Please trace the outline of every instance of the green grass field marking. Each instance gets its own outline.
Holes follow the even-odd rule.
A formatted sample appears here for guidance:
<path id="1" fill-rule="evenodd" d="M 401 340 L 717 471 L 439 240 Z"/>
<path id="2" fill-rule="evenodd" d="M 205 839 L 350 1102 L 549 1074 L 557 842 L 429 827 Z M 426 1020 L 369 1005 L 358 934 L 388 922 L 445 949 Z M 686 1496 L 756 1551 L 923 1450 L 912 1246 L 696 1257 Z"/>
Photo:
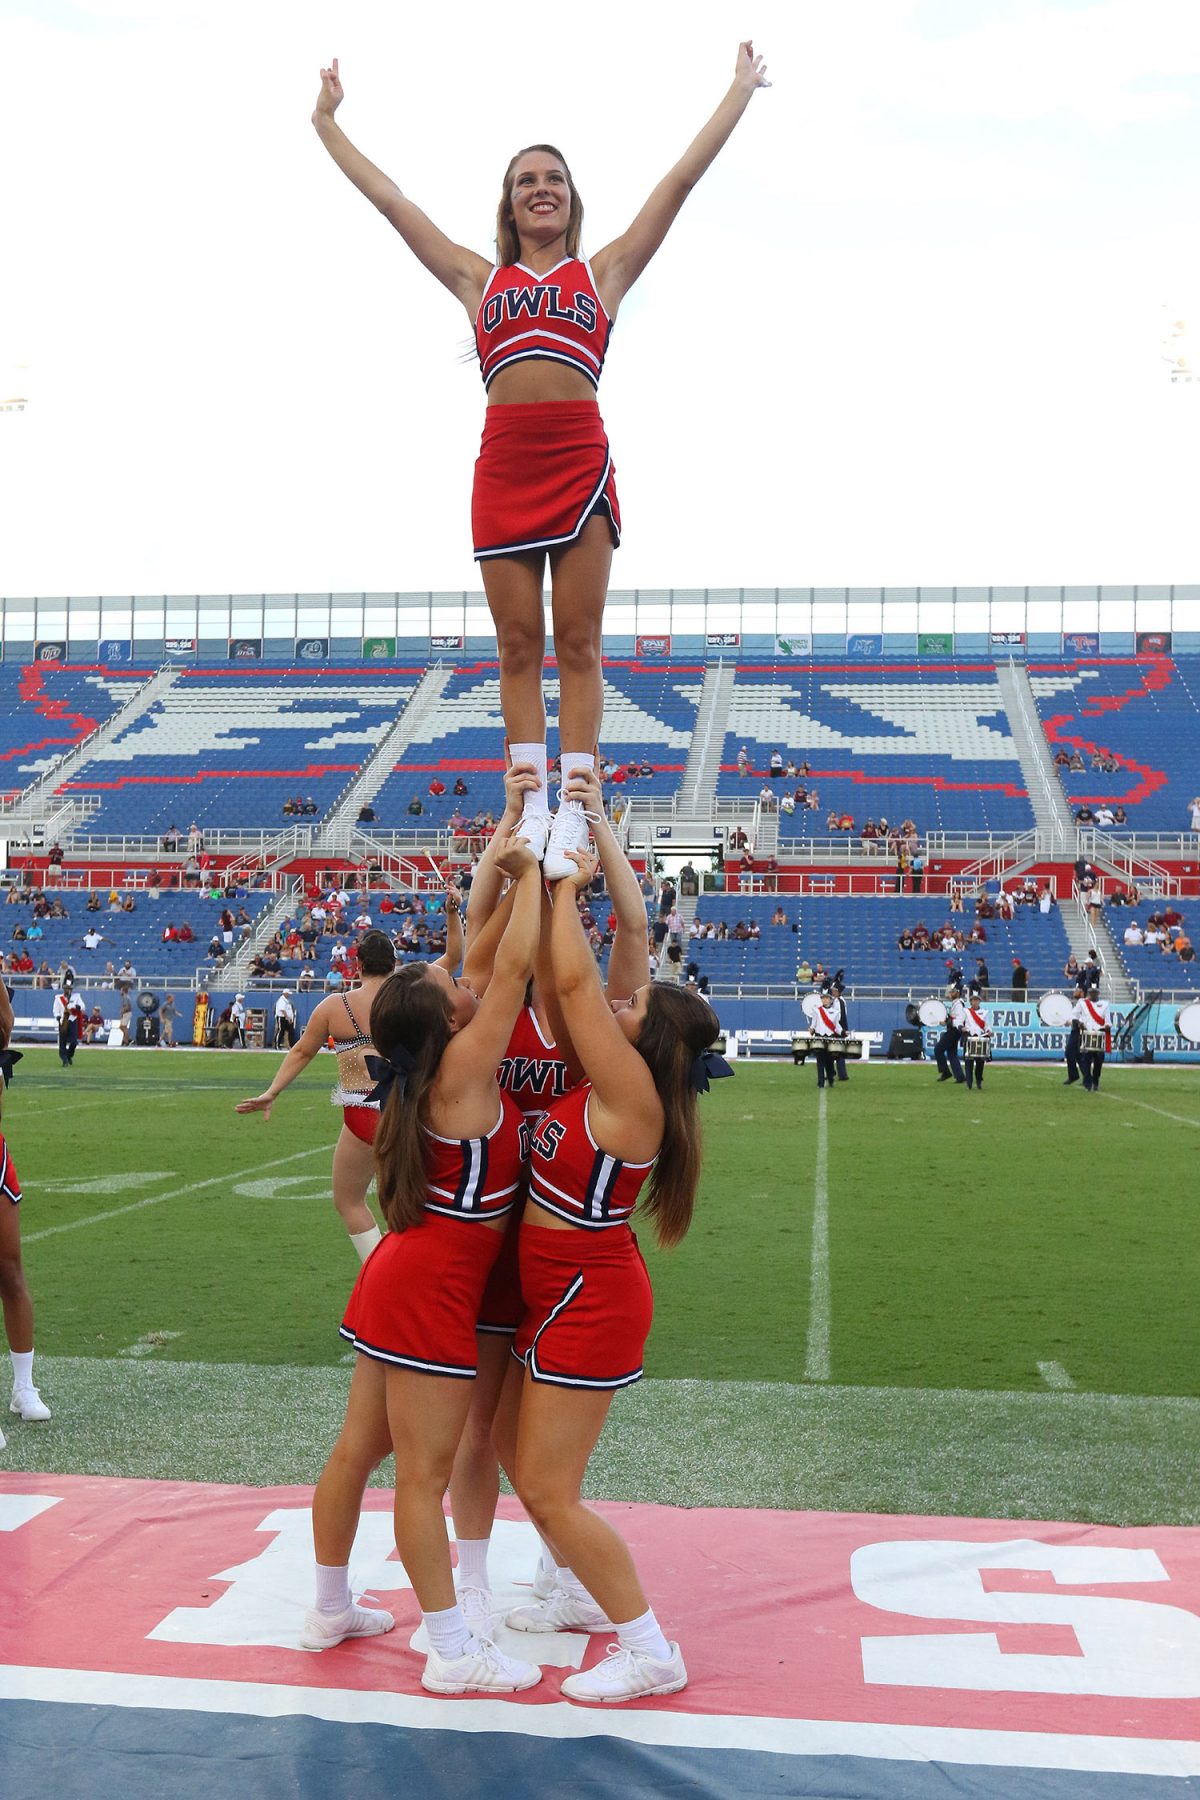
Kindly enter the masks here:
<path id="1" fill-rule="evenodd" d="M 831 1307 L 829 1249 L 828 1141 L 827 1092 L 821 1089 L 818 1096 L 817 1125 L 813 1177 L 813 1202 L 809 1280 L 809 1313 L 804 1372 L 805 1381 L 822 1382 L 830 1380 L 830 1329 Z"/>
<path id="2" fill-rule="evenodd" d="M 32 1244 L 53 1236 L 83 1228 L 95 1226 L 146 1208 L 182 1198 L 214 1186 L 227 1186 L 241 1178 L 260 1174 L 267 1170 L 290 1164 L 318 1153 L 325 1146 L 318 1146 L 267 1162 L 188 1184 L 168 1192 L 144 1197 L 123 1206 L 79 1217 L 71 1221 L 48 1227 L 28 1234 L 22 1239 L 25 1244 Z"/>
<path id="3" fill-rule="evenodd" d="M 1113 1093 L 1109 1087 L 1105 1086 L 1100 1091 L 1100 1097 L 1123 1104 L 1136 1106 L 1178 1123 L 1192 1127 L 1200 1126 L 1200 1120 L 1185 1117 L 1154 1106 L 1147 1102 L 1127 1095 Z"/>
<path id="4" fill-rule="evenodd" d="M 1054 1392 L 990 1394 L 755 1383 L 648 1380 L 618 1396 L 588 1475 L 589 1495 L 630 1502 L 1115 1523 L 1200 1524 L 1200 1496 L 1193 1476 L 1200 1457 L 1200 1401 Z M 0 1454 L 0 1471 L 83 1474 L 270 1485 L 315 1483 L 340 1426 L 349 1376 L 348 1370 L 142 1360 L 39 1358 L 36 1370 L 55 1417 L 41 1425 L 4 1418 L 9 1448 Z M 390 1461 L 374 1484 L 391 1486 Z"/>

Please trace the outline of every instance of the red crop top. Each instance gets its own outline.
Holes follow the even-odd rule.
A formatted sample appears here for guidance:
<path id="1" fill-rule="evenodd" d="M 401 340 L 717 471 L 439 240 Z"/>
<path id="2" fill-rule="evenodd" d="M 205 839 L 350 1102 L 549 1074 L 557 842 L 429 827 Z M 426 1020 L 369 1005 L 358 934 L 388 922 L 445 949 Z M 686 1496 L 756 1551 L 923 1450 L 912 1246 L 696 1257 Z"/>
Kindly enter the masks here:
<path id="1" fill-rule="evenodd" d="M 597 293 L 590 266 L 586 260 L 567 258 L 540 277 L 520 263 L 495 268 L 486 285 L 476 321 L 476 341 L 485 389 L 501 370 L 524 360 L 552 360 L 576 369 L 597 387 L 612 326 Z"/>

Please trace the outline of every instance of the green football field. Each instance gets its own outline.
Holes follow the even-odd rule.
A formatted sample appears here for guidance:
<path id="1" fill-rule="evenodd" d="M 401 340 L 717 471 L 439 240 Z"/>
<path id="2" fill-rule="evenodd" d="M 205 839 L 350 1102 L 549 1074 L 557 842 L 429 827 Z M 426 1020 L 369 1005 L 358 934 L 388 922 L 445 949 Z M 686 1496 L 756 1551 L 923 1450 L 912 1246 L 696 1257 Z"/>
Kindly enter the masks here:
<path id="1" fill-rule="evenodd" d="M 981 1096 L 937 1081 L 928 1066 L 853 1069 L 850 1083 L 819 1097 L 812 1070 L 744 1065 L 703 1100 L 707 1164 L 694 1226 L 682 1248 L 663 1256 L 644 1241 L 657 1293 L 645 1384 L 618 1400 L 596 1470 L 598 1490 L 619 1497 L 772 1505 L 1113 1518 L 1200 1519 L 1194 1472 L 1200 1447 L 1200 1321 L 1196 1219 L 1200 1189 L 1200 1071 L 1109 1068 L 1098 1096 L 1063 1087 L 1061 1067 L 993 1066 Z M 313 1480 L 336 1427 L 348 1355 L 335 1327 L 358 1265 L 328 1198 L 329 1157 L 340 1117 L 327 1102 L 334 1065 L 321 1059 L 264 1120 L 234 1115 L 234 1101 L 263 1087 L 270 1059 L 253 1053 L 81 1052 L 70 1072 L 45 1049 L 26 1055 L 3 1120 L 22 1180 L 24 1258 L 36 1305 L 40 1380 L 56 1414 L 49 1427 L 12 1426 L 2 1466 L 256 1481 Z"/>

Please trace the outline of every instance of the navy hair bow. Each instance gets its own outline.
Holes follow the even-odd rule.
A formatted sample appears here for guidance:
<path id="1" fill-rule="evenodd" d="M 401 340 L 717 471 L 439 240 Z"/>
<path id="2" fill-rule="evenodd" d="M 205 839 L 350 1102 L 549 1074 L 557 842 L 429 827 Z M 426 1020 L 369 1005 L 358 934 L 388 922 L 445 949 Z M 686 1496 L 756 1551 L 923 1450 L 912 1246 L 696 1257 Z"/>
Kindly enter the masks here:
<path id="1" fill-rule="evenodd" d="M 394 1086 L 403 1098 L 408 1078 L 416 1067 L 416 1059 L 403 1045 L 397 1045 L 389 1057 L 365 1056 L 364 1060 L 368 1073 L 376 1084 L 366 1099 L 368 1104 L 377 1102 L 382 1108 Z"/>
<path id="2" fill-rule="evenodd" d="M 703 1093 L 709 1090 L 711 1080 L 734 1076 L 734 1072 L 724 1058 L 716 1050 L 709 1048 L 697 1055 L 691 1067 L 689 1078 L 689 1087 L 693 1092 Z"/>
<path id="3" fill-rule="evenodd" d="M 6 1087 L 11 1084 L 14 1077 L 14 1065 L 23 1058 L 23 1053 L 16 1050 L 5 1049 L 0 1054 L 0 1082 Z"/>

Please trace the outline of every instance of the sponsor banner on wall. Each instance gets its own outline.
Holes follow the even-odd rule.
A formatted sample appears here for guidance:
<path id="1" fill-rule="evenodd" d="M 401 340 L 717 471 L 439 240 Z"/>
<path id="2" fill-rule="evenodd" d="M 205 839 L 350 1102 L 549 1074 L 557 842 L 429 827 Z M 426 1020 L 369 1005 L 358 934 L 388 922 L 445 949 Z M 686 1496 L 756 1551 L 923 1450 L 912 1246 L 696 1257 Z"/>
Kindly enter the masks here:
<path id="1" fill-rule="evenodd" d="M 103 664 L 131 663 L 133 658 L 133 645 L 131 640 L 121 640 L 106 638 L 98 641 L 98 661 Z"/>
<path id="2" fill-rule="evenodd" d="M 1100 652 L 1100 636 L 1098 632 L 1072 632 L 1062 634 L 1062 649 L 1064 656 L 1080 658 L 1098 656 Z"/>
<path id="3" fill-rule="evenodd" d="M 294 650 L 295 660 L 305 662 L 327 661 L 330 653 L 330 639 L 326 637 L 303 636 L 295 639 Z"/>
<path id="4" fill-rule="evenodd" d="M 1012 650 L 1024 650 L 1026 643 L 1026 633 L 1022 631 L 991 631 L 990 636 L 990 643 L 993 648 L 1004 648 Z"/>
<path id="5" fill-rule="evenodd" d="M 737 631 L 717 631 L 706 633 L 706 646 L 723 648 L 730 647 L 741 647 L 741 634 Z"/>
<path id="6" fill-rule="evenodd" d="M 813 647 L 811 634 L 791 634 L 784 636 L 776 636 L 776 654 L 780 656 L 811 656 Z"/>
<path id="7" fill-rule="evenodd" d="M 1136 650 L 1137 654 L 1170 654 L 1172 650 L 1172 631 L 1138 631 L 1135 636 Z"/>
<path id="8" fill-rule="evenodd" d="M 918 654 L 931 656 L 954 655 L 954 634 L 950 632 L 926 632 L 918 634 Z"/>
<path id="9" fill-rule="evenodd" d="M 198 643 L 196 638 L 169 637 L 164 640 L 164 649 L 167 655 L 188 656 L 197 655 Z"/>
<path id="10" fill-rule="evenodd" d="M 669 657 L 671 653 L 672 639 L 670 635 L 638 635 L 635 639 L 635 655 L 640 658 L 662 658 Z"/>
<path id="11" fill-rule="evenodd" d="M 1060 1060 L 1065 1052 L 1066 1029 L 1046 1027 L 1040 1020 L 1036 1004 L 985 1000 L 984 1008 L 991 1031 L 994 1057 L 1001 1060 L 1011 1058 Z M 924 1028 L 925 1054 L 932 1058 L 941 1029 Z M 1110 1008 L 1111 1027 L 1115 1037 L 1128 1009 Z"/>
<path id="12" fill-rule="evenodd" d="M 397 652 L 397 641 L 396 637 L 371 636 L 362 638 L 362 655 L 364 660 L 394 660 Z"/>
<path id="13" fill-rule="evenodd" d="M 430 637 L 430 646 L 432 651 L 446 651 L 463 650 L 465 643 L 463 634 L 435 634 Z"/>
<path id="14" fill-rule="evenodd" d="M 50 663 L 57 662 L 64 663 L 67 659 L 67 642 L 60 640 L 36 640 L 34 648 L 34 659 L 38 662 Z"/>
<path id="15" fill-rule="evenodd" d="M 228 655 L 230 661 L 253 660 L 263 660 L 263 638 L 258 638 L 232 638 L 228 640 Z"/>
<path id="16" fill-rule="evenodd" d="M 849 659 L 876 659 L 882 657 L 883 649 L 883 634 L 855 633 L 846 637 L 846 654 Z"/>

